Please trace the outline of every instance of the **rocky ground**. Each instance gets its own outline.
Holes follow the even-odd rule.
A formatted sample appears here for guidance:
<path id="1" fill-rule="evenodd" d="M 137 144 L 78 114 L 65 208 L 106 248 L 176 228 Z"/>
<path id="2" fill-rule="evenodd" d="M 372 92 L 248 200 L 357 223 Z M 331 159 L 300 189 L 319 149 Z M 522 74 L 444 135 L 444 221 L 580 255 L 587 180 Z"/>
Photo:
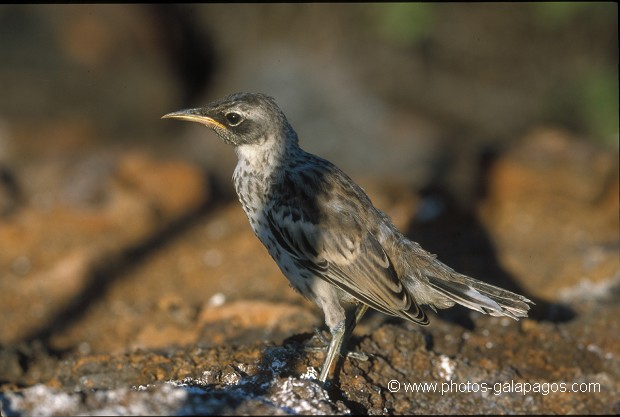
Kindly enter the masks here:
<path id="1" fill-rule="evenodd" d="M 617 413 L 620 369 L 618 222 L 618 185 L 617 156 L 580 143 L 562 132 L 545 130 L 533 133 L 487 166 L 485 189 L 473 213 L 460 212 L 439 195 L 420 196 L 403 187 L 361 181 L 376 202 L 412 237 L 437 248 L 438 256 L 456 268 L 526 294 L 537 302 L 528 319 L 492 318 L 453 308 L 432 317 L 430 326 L 424 328 L 372 313 L 356 331 L 351 348 L 369 355 L 367 362 L 348 357 L 334 382 L 323 388 L 315 380 L 324 353 L 303 349 L 323 319 L 319 311 L 291 290 L 249 228 L 237 202 L 216 203 L 205 173 L 188 163 L 158 159 L 143 153 L 104 155 L 89 163 L 100 168 L 77 175 L 82 166 L 62 164 L 62 183 L 79 182 L 65 189 L 49 186 L 49 180 L 26 181 L 26 177 L 44 175 L 29 170 L 5 176 L 2 190 L 6 197 L 0 228 L 2 278 L 0 282 L 1 336 L 0 364 L 2 415 L 132 414 L 435 413 Z M 86 187 L 88 199 L 59 198 L 73 187 Z M 25 200 L 11 191 L 12 182 L 33 184 Z M 409 392 L 418 383 L 436 384 L 437 392 Z M 61 170 L 51 162 L 43 172 Z M 587 392 L 555 392 L 575 389 Z"/>
<path id="2" fill-rule="evenodd" d="M 590 96 L 595 115 L 604 114 L 603 95 L 572 97 L 569 89 L 593 71 L 604 91 L 608 59 L 617 74 L 617 22 L 609 25 L 607 5 L 575 10 L 589 19 L 566 18 L 540 27 L 527 10 L 516 4 L 424 6 L 420 9 L 310 4 L 273 6 L 256 4 L 183 6 L 102 5 L 8 6 L 0 8 L 0 81 L 4 100 L 0 100 L 0 415 L 391 414 L 620 413 L 620 244 L 617 100 L 612 133 L 600 139 L 579 110 Z M 162 115 L 243 88 L 275 95 L 300 134 L 301 145 L 345 168 L 404 233 L 458 271 L 525 295 L 536 303 L 527 319 L 493 318 L 459 308 L 429 313 L 431 324 L 424 328 L 370 311 L 355 332 L 349 347 L 368 358 L 347 357 L 326 387 L 315 381 L 325 354 L 309 347 L 324 320 L 319 310 L 292 290 L 251 230 L 229 183 L 235 153 L 199 127 L 158 120 Z M 393 30 L 396 17 L 413 12 L 425 14 L 435 26 L 405 39 Z M 309 37 L 309 26 L 323 28 Z"/>

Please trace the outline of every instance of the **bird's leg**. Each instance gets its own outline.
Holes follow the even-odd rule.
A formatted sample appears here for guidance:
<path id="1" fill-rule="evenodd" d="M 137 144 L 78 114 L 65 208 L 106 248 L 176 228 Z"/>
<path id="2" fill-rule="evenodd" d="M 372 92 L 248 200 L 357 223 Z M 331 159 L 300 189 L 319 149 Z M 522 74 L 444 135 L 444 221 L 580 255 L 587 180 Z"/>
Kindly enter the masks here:
<path id="1" fill-rule="evenodd" d="M 360 303 L 357 307 L 355 315 L 355 322 L 354 327 L 360 322 L 368 308 L 367 304 Z"/>
<path id="2" fill-rule="evenodd" d="M 318 340 L 320 344 L 319 346 L 305 345 L 303 349 L 308 352 L 326 352 L 329 346 L 330 342 L 320 329 L 316 328 L 315 330 L 315 334 L 310 341 L 310 344 L 314 339 Z M 346 351 L 346 357 L 351 358 L 362 361 L 368 360 L 368 356 L 361 352 Z"/>
<path id="3" fill-rule="evenodd" d="M 327 354 L 324 363 L 319 379 L 322 383 L 326 381 L 329 371 L 337 353 L 342 355 L 344 350 L 346 349 L 346 343 L 358 322 L 361 320 L 368 307 L 364 304 L 359 304 L 356 309 L 354 315 L 347 315 L 348 317 L 337 324 L 334 328 L 330 329 L 332 337 L 327 350 Z M 364 353 L 359 354 L 354 352 L 348 352 L 346 356 L 354 357 L 361 360 L 367 360 L 368 358 Z"/>
<path id="4" fill-rule="evenodd" d="M 347 327 L 348 334 L 345 336 L 345 340 L 348 340 L 354 329 L 363 317 L 368 308 L 369 307 L 361 302 L 357 307 L 355 313 L 355 317 L 354 321 L 351 325 Z M 357 352 L 347 351 L 346 356 L 362 361 L 368 361 L 368 356 L 362 352 Z"/>
<path id="5" fill-rule="evenodd" d="M 325 383 L 330 369 L 333 362 L 336 356 L 336 354 L 340 352 L 346 332 L 346 319 L 338 323 L 334 328 L 330 329 L 330 332 L 332 336 L 327 352 L 327 354 L 323 366 L 319 379 L 321 382 Z"/>
<path id="6" fill-rule="evenodd" d="M 314 336 L 311 338 L 318 340 L 321 346 L 307 346 L 304 348 L 308 351 L 325 351 L 329 345 L 330 342 L 319 328 L 315 328 L 314 332 Z M 368 308 L 368 306 L 360 303 L 357 307 L 355 313 L 355 319 L 354 323 L 346 327 L 349 329 L 349 334 L 351 334 L 356 326 L 360 322 Z M 358 354 L 355 352 L 347 352 L 347 356 L 363 360 L 367 360 L 366 356 L 362 354 L 363 358 L 361 357 L 357 357 Z"/>

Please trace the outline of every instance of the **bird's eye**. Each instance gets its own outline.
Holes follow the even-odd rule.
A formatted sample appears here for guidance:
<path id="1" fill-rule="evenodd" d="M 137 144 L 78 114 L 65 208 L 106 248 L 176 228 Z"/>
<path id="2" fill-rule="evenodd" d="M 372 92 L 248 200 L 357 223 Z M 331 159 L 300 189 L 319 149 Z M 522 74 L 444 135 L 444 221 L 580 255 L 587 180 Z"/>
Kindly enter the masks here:
<path id="1" fill-rule="evenodd" d="M 230 112 L 225 115 L 225 117 L 228 122 L 230 126 L 238 126 L 243 120 L 242 116 L 239 114 L 234 112 Z"/>

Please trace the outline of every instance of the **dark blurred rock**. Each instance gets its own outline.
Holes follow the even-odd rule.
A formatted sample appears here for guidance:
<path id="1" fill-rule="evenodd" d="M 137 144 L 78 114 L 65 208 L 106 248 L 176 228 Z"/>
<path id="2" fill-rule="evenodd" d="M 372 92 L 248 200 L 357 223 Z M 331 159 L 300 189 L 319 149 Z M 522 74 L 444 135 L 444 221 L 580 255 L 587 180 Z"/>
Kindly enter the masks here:
<path id="1" fill-rule="evenodd" d="M 199 30 L 179 30 L 182 18 L 176 18 L 175 7 L 170 8 L 166 25 L 152 6 L 142 5 L 92 5 L 44 5 L 36 8 L 31 5 L 13 5 L 0 9 L 0 26 L 3 34 L 0 46 L 4 58 L 0 64 L 0 71 L 5 97 L 11 97 L 0 104 L 0 111 L 10 131 L 19 132 L 26 130 L 35 133 L 12 143 L 15 152 L 36 151 L 38 147 L 67 148 L 76 144 L 111 143 L 123 143 L 128 141 L 147 140 L 152 144 L 153 138 L 160 138 L 163 131 L 158 124 L 159 116 L 181 105 L 182 92 L 178 88 L 183 84 L 175 79 L 175 65 L 179 64 L 169 48 L 182 42 L 202 43 L 208 51 L 209 38 L 200 38 Z M 82 135 L 78 142 L 68 141 L 69 137 L 54 135 L 59 125 L 87 126 L 95 131 L 96 135 Z M 207 76 L 213 63 L 206 57 L 203 67 Z M 196 56 L 204 55 L 198 50 Z"/>
<path id="2" fill-rule="evenodd" d="M 8 384 L 8 386 L 28 386 L 36 384 L 41 381 L 48 381 L 52 378 L 56 371 L 57 363 L 56 359 L 39 340 L 31 343 L 22 343 L 0 346 L 0 384 Z"/>
<path id="3" fill-rule="evenodd" d="M 22 201 L 22 191 L 17 181 L 14 173 L 7 167 L 0 165 L 0 217 L 6 216 L 14 212 Z"/>

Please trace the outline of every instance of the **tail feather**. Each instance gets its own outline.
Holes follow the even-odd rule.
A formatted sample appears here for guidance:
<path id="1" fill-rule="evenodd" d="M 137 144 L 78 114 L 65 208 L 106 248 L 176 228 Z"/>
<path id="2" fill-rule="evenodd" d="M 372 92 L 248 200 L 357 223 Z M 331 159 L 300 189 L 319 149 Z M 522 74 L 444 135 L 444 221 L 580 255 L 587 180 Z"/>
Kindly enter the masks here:
<path id="1" fill-rule="evenodd" d="M 468 277 L 460 274 L 451 274 L 449 279 L 441 278 L 431 275 L 427 275 L 428 283 L 430 287 L 449 299 L 464 306 L 477 311 L 494 316 L 507 316 L 516 320 L 520 317 L 527 317 L 530 306 L 533 302 L 525 297 L 486 283 Z"/>

